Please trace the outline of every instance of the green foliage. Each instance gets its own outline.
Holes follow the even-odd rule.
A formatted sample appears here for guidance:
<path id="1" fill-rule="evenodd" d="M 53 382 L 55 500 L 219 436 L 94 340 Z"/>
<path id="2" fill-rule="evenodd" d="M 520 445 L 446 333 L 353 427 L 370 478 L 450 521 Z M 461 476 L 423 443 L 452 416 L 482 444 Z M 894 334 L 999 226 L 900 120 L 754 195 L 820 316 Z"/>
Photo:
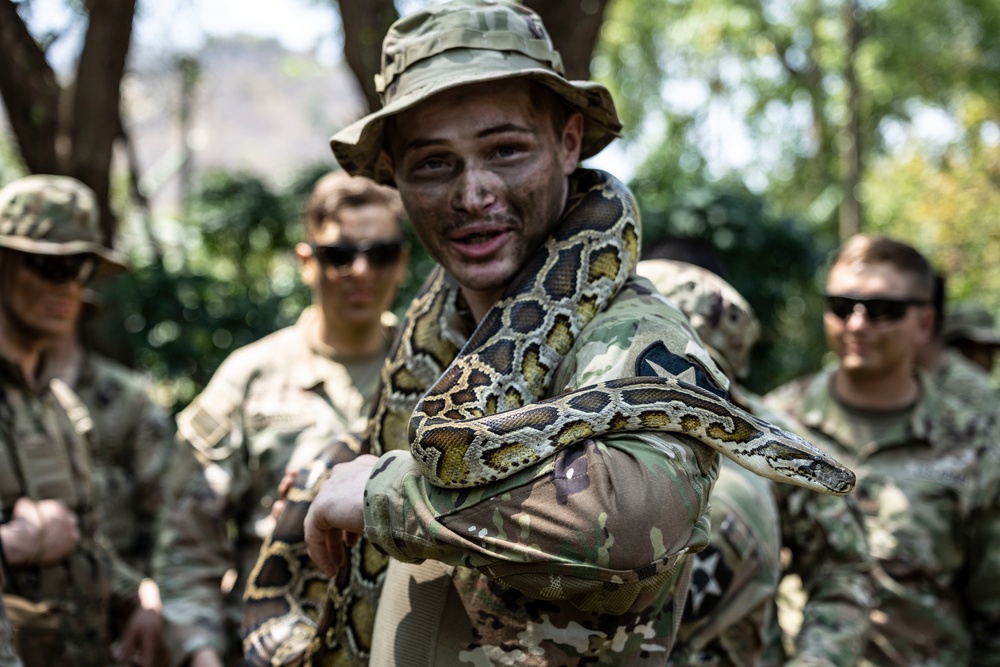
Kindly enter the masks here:
<path id="1" fill-rule="evenodd" d="M 752 305 L 762 327 L 760 340 L 751 353 L 750 374 L 745 384 L 752 391 L 763 393 L 788 380 L 818 368 L 826 348 L 821 326 L 823 307 L 817 280 L 834 239 L 826 235 L 809 233 L 801 221 L 775 216 L 768 211 L 763 199 L 736 185 L 695 189 L 661 208 L 646 208 L 642 211 L 644 236 L 648 243 L 665 236 L 701 239 L 715 248 L 725 267 L 725 277 Z"/>
<path id="2" fill-rule="evenodd" d="M 301 283 L 293 248 L 301 236 L 300 212 L 315 180 L 330 169 L 326 166 L 310 169 L 279 194 L 254 175 L 217 172 L 207 173 L 197 185 L 189 203 L 190 214 L 179 230 L 180 244 L 168 249 L 162 262 L 137 262 L 132 271 L 95 288 L 104 307 L 100 334 L 94 339 L 95 346 L 152 374 L 163 390 L 162 399 L 180 411 L 204 386 L 223 359 L 235 349 L 294 322 L 312 297 Z M 113 322 L 124 323 L 124 327 L 114 327 Z"/>
<path id="3" fill-rule="evenodd" d="M 995 107 L 1000 99 L 1000 4 L 993 0 L 888 0 L 877 2 L 842 0 L 804 0 L 749 2 L 742 0 L 617 0 L 611 6 L 595 58 L 594 73 L 612 88 L 626 124 L 627 137 L 635 146 L 666 145 L 648 152 L 650 161 L 685 180 L 700 174 L 705 181 L 733 176 L 768 194 L 769 202 L 780 211 L 834 228 L 842 173 L 840 140 L 848 115 L 845 67 L 849 57 L 845 13 L 852 4 L 862 37 L 854 61 L 860 83 L 861 144 L 866 164 L 872 164 L 888 150 L 893 127 L 906 126 L 924 109 L 938 109 L 959 120 L 972 99 Z M 731 145 L 742 135 L 750 141 L 750 160 L 734 163 Z M 728 128 L 716 121 L 722 108 L 731 114 Z M 662 159 L 665 153 L 685 160 L 683 164 Z M 979 129 L 973 124 L 966 125 L 971 134 Z"/>

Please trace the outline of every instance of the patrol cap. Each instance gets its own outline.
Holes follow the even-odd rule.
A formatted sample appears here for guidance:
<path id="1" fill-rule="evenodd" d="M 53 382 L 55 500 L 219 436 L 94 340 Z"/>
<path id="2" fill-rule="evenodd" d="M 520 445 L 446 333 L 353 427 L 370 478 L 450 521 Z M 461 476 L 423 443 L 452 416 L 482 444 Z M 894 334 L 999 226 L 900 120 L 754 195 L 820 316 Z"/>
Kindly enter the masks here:
<path id="1" fill-rule="evenodd" d="M 942 336 L 947 343 L 951 343 L 963 340 L 986 345 L 1000 346 L 1000 334 L 997 330 L 995 320 L 988 310 L 980 304 L 975 302 L 961 302 L 949 308 L 945 316 Z"/>
<path id="2" fill-rule="evenodd" d="M 745 377 L 748 370 L 748 355 L 760 334 L 760 326 L 751 306 L 734 288 L 716 274 L 693 264 L 672 260 L 653 259 L 639 262 L 636 269 L 638 274 L 648 279 L 660 293 L 669 298 L 689 319 L 696 332 L 724 372 L 731 377 Z"/>
<path id="3" fill-rule="evenodd" d="M 64 256 L 82 254 L 92 254 L 100 258 L 98 273 L 107 274 L 124 270 L 126 265 L 123 257 L 102 244 L 99 223 L 99 209 L 96 197 L 92 190 L 78 180 L 65 176 L 34 175 L 17 179 L 0 189 L 0 247 L 36 254 Z"/>
<path id="4" fill-rule="evenodd" d="M 441 92 L 468 84 L 525 77 L 549 88 L 570 108 L 584 116 L 584 134 L 581 147 L 581 159 L 595 155 L 620 134 L 621 126 L 610 91 L 595 82 L 566 80 L 562 61 L 538 15 L 524 6 L 498 0 L 454 0 L 425 8 L 398 20 L 389 29 L 383 43 L 381 72 L 374 79 L 383 107 L 336 133 L 331 140 L 331 147 L 341 167 L 352 175 L 369 177 L 382 183 L 392 183 L 380 158 L 384 143 L 384 126 L 387 119 Z"/>

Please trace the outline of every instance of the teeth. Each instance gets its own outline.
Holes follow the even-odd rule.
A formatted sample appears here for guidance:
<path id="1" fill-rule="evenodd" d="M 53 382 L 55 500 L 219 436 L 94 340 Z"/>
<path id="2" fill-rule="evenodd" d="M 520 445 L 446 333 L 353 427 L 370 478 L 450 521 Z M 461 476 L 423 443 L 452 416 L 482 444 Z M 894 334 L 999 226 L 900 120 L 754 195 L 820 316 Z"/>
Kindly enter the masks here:
<path id="1" fill-rule="evenodd" d="M 463 237 L 461 240 L 462 243 L 471 244 L 482 243 L 497 236 L 500 232 L 482 232 Z"/>

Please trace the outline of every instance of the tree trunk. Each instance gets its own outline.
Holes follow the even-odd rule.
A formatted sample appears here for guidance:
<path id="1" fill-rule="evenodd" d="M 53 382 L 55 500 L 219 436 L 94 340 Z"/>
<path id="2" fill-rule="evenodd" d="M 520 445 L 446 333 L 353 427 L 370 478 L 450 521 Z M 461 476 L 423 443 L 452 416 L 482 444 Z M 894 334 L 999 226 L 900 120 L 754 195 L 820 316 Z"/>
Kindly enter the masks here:
<path id="1" fill-rule="evenodd" d="M 56 148 L 59 129 L 59 104 L 60 88 L 43 52 L 29 32 L 17 12 L 17 6 L 10 0 L 0 0 L 0 42 L 3 52 L 0 62 L 0 89 L 13 132 L 28 170 L 33 173 L 61 173 Z"/>
<path id="2" fill-rule="evenodd" d="M 343 27 L 345 59 L 357 78 L 363 90 L 369 109 L 376 110 L 382 106 L 374 82 L 374 77 L 381 69 L 381 53 L 382 41 L 389 27 L 398 17 L 393 0 L 338 0 Z"/>
<path id="3" fill-rule="evenodd" d="M 855 65 L 861 39 L 861 32 L 857 13 L 861 11 L 856 0 L 848 0 L 845 5 L 845 32 L 847 40 L 847 53 L 844 76 L 848 92 L 846 124 L 842 131 L 842 148 L 841 161 L 843 173 L 843 196 L 841 204 L 839 230 L 841 242 L 862 231 L 862 204 L 858 195 L 862 171 L 861 154 L 860 99 L 861 93 Z"/>
<path id="4" fill-rule="evenodd" d="M 89 24 L 78 67 L 72 106 L 72 122 L 69 132 L 71 143 L 68 174 L 80 180 L 94 190 L 101 205 L 101 224 L 106 244 L 111 245 L 117 221 L 110 207 L 110 171 L 113 145 L 120 128 L 120 93 L 131 36 L 136 0 L 88 0 Z"/>
<path id="5" fill-rule="evenodd" d="M 551 37 L 555 48 L 560 52 L 567 78 L 581 80 L 589 79 L 591 58 L 600 33 L 606 8 L 610 0 L 526 0 L 525 4 L 539 14 Z"/>

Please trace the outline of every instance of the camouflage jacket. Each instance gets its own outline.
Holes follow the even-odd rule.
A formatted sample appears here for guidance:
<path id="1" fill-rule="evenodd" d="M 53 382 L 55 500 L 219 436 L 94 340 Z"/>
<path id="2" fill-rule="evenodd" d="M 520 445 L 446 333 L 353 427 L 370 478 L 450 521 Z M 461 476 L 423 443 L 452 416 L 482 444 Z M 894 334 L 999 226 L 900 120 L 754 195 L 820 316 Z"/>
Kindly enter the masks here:
<path id="1" fill-rule="evenodd" d="M 771 484 L 781 521 L 781 542 L 789 560 L 783 573 L 798 576 L 806 599 L 800 609 L 802 622 L 794 638 L 794 657 L 788 660 L 783 654 L 762 658 L 759 664 L 810 667 L 852 667 L 859 661 L 869 629 L 869 615 L 873 602 L 872 560 L 869 551 L 863 518 L 853 496 L 843 498 L 816 493 L 790 484 Z M 824 449 L 834 449 L 832 443 L 790 416 L 768 405 L 759 396 L 741 390 L 738 402 L 749 411 L 789 431 L 797 433 Z M 772 619 L 772 631 L 776 629 L 776 619 Z"/>
<path id="2" fill-rule="evenodd" d="M 223 655 L 242 656 L 237 633 L 241 616 L 243 587 L 264 539 L 272 529 L 271 506 L 286 466 L 301 467 L 313 459 L 332 437 L 349 430 L 362 431 L 375 391 L 384 353 L 357 360 L 338 359 L 313 335 L 315 309 L 305 311 L 296 325 L 274 333 L 233 353 L 224 361 L 202 393 L 177 417 L 178 449 L 171 466 L 169 488 L 176 497 L 167 514 L 158 541 L 154 566 L 177 660 L 185 659 L 198 650 L 211 648 Z M 220 592 L 220 583 L 229 570 L 238 575 L 235 582 L 227 581 L 227 592 Z"/>
<path id="3" fill-rule="evenodd" d="M 412 609 L 437 623 L 430 635 L 430 665 L 667 664 L 690 574 L 690 554 L 708 546 L 709 494 L 719 470 L 718 456 L 710 449 L 683 436 L 640 434 L 586 440 L 492 485 L 454 491 L 433 486 L 422 477 L 402 441 L 381 458 L 367 484 L 365 496 L 365 533 L 372 542 L 397 560 L 412 564 L 430 558 L 453 567 L 445 594 L 432 601 L 418 586 L 386 584 L 380 603 L 372 661 L 381 665 L 380 650 L 392 652 L 395 638 L 413 619 L 403 618 L 395 628 L 381 622 L 385 609 Z M 641 278 L 630 281 L 607 310 L 597 315 L 583 331 L 557 370 L 550 392 L 556 394 L 613 378 L 671 373 L 716 391 L 728 385 L 680 312 Z M 441 568 L 432 561 L 420 566 Z"/>
<path id="4" fill-rule="evenodd" d="M 14 648 L 14 641 L 13 632 L 2 597 L 0 597 L 0 667 L 22 667 L 22 663 Z M 2 567 L 0 567 L 0 591 L 5 590 L 5 581 Z M 0 512 L 3 511 L 2 505 L 0 505 Z"/>
<path id="5" fill-rule="evenodd" d="M 865 519 L 871 553 L 875 562 L 875 605 L 871 615 L 871 633 L 861 665 L 1000 665 L 1000 558 L 1000 449 L 996 446 L 998 427 L 995 416 L 982 414 L 938 392 L 925 376 L 920 376 L 921 394 L 917 404 L 887 425 L 874 442 L 858 442 L 853 418 L 846 407 L 834 399 L 830 390 L 833 368 L 784 386 L 768 397 L 772 403 L 787 410 L 832 442 L 832 454 L 852 467 L 859 476 L 855 495 Z"/>
<path id="6" fill-rule="evenodd" d="M 719 477 L 711 496 L 711 541 L 708 547 L 695 555 L 690 587 L 678 636 L 678 644 L 668 663 L 672 666 L 704 666 L 753 667 L 764 648 L 781 570 L 778 508 L 770 495 L 772 483 L 723 458 Z"/>
<path id="7" fill-rule="evenodd" d="M 931 379 L 942 393 L 953 396 L 968 406 L 975 406 L 985 412 L 995 412 L 1000 410 L 1000 392 L 994 384 L 990 375 L 964 357 L 954 349 L 946 348 L 943 352 L 939 365 L 931 375 Z"/>
<path id="8" fill-rule="evenodd" d="M 93 421 L 93 443 L 94 483 L 98 493 L 96 506 L 99 528 L 122 558 L 140 572 L 149 573 L 155 525 L 163 502 L 162 480 L 172 449 L 173 423 L 166 411 L 152 400 L 149 383 L 142 375 L 102 356 L 87 352 L 73 388 L 87 408 Z"/>
<path id="9" fill-rule="evenodd" d="M 724 460 L 720 476 L 712 495 L 712 527 L 710 548 L 697 554 L 694 575 L 679 636 L 679 651 L 671 656 L 670 665 L 698 666 L 807 665 L 853 666 L 859 658 L 867 630 L 871 600 L 870 559 L 861 520 L 854 504 L 846 499 L 815 493 L 789 484 L 774 484 Z M 802 578 L 808 593 L 802 628 L 795 640 L 795 657 L 789 662 L 779 647 L 770 647 L 776 627 L 774 599 L 782 573 L 779 552 L 783 546 L 790 555 L 789 571 Z M 738 386 L 732 387 L 732 400 L 748 411 L 787 430 L 808 436 L 808 429 L 791 418 L 764 405 L 761 398 Z M 778 649 L 765 658 L 765 651 Z"/>
<path id="10" fill-rule="evenodd" d="M 55 565 L 12 568 L 5 573 L 4 592 L 29 602 L 51 605 L 51 614 L 59 620 L 56 631 L 41 641 L 22 636 L 19 640 L 32 649 L 33 660 L 22 654 L 29 663 L 103 667 L 108 664 L 111 635 L 109 617 L 122 614 L 135 603 L 140 576 L 122 561 L 98 531 L 95 512 L 97 497 L 92 475 L 89 415 L 79 400 L 66 385 L 54 379 L 40 392 L 31 391 L 16 365 L 0 357 L 0 506 L 9 511 L 19 497 L 63 500 L 77 515 L 81 541 L 68 559 Z"/>

